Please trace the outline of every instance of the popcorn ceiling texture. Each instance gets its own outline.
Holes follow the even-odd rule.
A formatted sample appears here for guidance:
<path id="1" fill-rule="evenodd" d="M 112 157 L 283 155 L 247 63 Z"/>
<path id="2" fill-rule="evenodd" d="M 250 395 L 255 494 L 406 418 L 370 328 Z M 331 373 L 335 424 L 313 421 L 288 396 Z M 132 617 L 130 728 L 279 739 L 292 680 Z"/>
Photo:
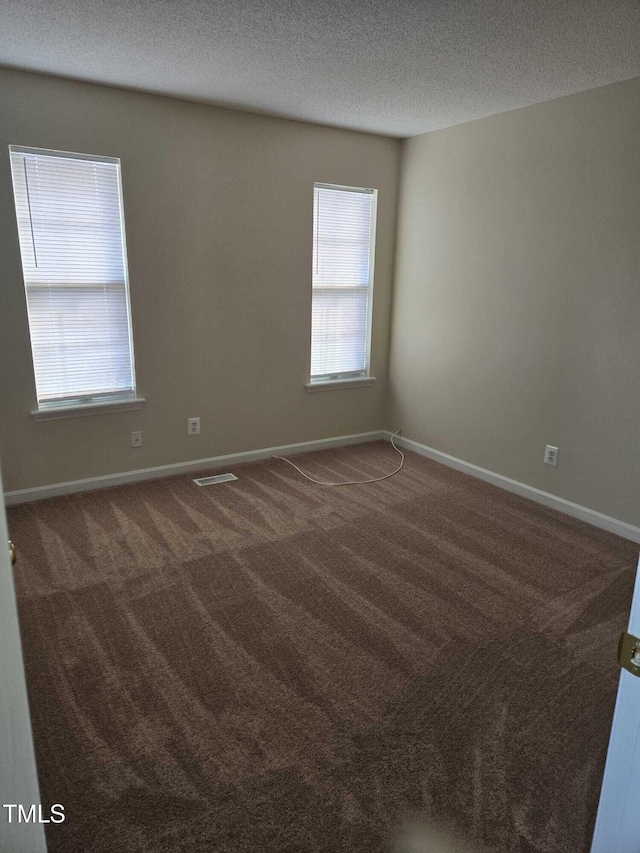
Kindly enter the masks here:
<path id="1" fill-rule="evenodd" d="M 262 0 L 3 0 L 0 16 L 0 64 L 103 83 L 146 90 L 243 109 L 402 137 L 418 134 L 640 75 L 640 5 L 634 0 L 392 0 Z"/>

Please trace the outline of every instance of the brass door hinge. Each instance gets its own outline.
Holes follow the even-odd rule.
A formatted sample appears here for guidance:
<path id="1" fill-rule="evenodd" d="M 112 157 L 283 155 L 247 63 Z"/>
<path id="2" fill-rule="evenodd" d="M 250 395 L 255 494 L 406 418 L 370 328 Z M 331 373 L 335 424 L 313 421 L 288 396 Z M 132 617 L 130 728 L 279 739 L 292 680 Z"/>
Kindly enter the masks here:
<path id="1" fill-rule="evenodd" d="M 634 636 L 624 631 L 620 638 L 618 649 L 618 661 L 620 666 L 636 676 L 640 677 L 640 638 Z"/>

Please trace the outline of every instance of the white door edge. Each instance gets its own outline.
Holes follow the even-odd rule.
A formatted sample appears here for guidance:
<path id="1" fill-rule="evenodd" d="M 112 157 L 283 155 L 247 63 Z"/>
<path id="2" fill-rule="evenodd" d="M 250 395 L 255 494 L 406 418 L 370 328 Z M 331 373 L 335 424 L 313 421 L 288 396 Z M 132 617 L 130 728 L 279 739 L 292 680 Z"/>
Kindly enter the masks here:
<path id="1" fill-rule="evenodd" d="M 2 489 L 0 484 L 0 850 L 15 853 L 47 853 L 43 825 L 37 822 L 18 822 L 17 809 L 7 809 L 5 805 L 23 805 L 28 810 L 35 803 L 37 809 L 40 802 L 22 653 L 12 567 L 9 556 L 7 524 Z"/>
<path id="2" fill-rule="evenodd" d="M 610 740 L 592 845 L 590 853 L 640 853 L 640 679 L 625 670 L 621 670 Z M 628 631 L 636 636 L 640 636 L 640 563 L 636 578 Z M 614 657 L 616 652 L 614 647 L 610 652 Z"/>

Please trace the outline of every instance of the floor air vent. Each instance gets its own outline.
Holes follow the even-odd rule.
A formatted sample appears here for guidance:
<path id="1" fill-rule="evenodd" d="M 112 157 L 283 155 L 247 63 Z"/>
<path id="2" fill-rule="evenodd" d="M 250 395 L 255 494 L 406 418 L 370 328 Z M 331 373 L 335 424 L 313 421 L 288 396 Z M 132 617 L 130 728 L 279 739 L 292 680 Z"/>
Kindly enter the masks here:
<path id="1" fill-rule="evenodd" d="M 236 476 L 230 473 L 223 474 L 194 479 L 195 483 L 200 486 L 204 486 L 232 481 L 238 479 Z"/>

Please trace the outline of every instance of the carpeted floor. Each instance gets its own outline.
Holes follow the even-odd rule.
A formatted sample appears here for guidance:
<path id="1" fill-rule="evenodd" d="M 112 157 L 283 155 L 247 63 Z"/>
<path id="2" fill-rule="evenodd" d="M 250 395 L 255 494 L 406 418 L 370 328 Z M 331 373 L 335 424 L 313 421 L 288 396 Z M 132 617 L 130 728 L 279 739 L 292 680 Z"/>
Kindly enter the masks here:
<path id="1" fill-rule="evenodd" d="M 365 853 L 401 849 L 393 840 L 405 820 L 454 824 L 479 849 L 510 853 L 584 853 L 588 851 L 618 677 L 614 651 L 630 605 L 638 546 L 409 453 L 404 471 L 390 480 L 367 486 L 330 489 L 314 486 L 281 461 L 266 461 L 237 468 L 238 482 L 201 488 L 181 476 L 9 508 L 10 531 L 19 553 L 16 576 L 27 676 L 43 803 L 63 803 L 68 821 L 46 829 L 50 853 L 156 853 L 168 851 L 247 853 Z M 388 444 L 378 443 L 311 454 L 296 460 L 321 479 L 377 476 L 395 467 L 397 458 Z"/>

